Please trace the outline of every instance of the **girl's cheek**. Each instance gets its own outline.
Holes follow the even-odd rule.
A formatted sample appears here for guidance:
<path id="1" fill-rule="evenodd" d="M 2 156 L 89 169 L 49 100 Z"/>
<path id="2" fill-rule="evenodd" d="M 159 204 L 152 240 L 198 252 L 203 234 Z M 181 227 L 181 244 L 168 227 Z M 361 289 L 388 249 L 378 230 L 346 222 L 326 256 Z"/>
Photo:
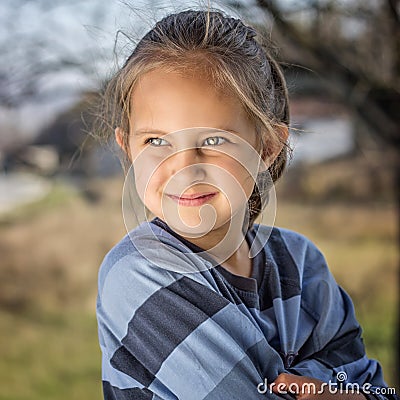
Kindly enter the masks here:
<path id="1" fill-rule="evenodd" d="M 163 177 L 163 175 L 162 171 L 156 171 L 151 171 L 147 174 L 143 174 L 143 175 L 140 181 L 140 185 L 142 189 L 143 192 L 146 191 L 146 195 L 151 195 L 155 193 L 156 192 L 162 191 L 166 178 Z"/>

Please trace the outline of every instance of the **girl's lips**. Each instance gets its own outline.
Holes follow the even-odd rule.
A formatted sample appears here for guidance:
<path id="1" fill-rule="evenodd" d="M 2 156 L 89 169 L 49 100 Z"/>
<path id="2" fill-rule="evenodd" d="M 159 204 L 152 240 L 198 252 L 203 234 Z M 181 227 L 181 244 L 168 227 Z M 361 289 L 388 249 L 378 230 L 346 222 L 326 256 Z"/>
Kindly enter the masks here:
<path id="1" fill-rule="evenodd" d="M 185 206 L 199 206 L 206 203 L 216 195 L 217 195 L 217 192 L 209 192 L 207 193 L 200 193 L 196 194 L 179 196 L 168 194 L 167 196 L 180 205 Z"/>

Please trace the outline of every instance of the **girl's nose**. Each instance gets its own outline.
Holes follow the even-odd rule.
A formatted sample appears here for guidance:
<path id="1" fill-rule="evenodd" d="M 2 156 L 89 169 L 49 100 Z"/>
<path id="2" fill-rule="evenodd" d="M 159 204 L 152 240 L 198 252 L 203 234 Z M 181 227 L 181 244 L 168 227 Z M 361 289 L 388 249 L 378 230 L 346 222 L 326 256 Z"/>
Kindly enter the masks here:
<path id="1" fill-rule="evenodd" d="M 206 174 L 205 170 L 205 166 L 202 162 L 202 158 L 197 149 L 193 147 L 192 149 L 182 150 L 178 152 L 171 156 L 169 163 L 170 170 L 176 180 L 183 181 L 188 184 L 198 181 L 204 180 Z"/>

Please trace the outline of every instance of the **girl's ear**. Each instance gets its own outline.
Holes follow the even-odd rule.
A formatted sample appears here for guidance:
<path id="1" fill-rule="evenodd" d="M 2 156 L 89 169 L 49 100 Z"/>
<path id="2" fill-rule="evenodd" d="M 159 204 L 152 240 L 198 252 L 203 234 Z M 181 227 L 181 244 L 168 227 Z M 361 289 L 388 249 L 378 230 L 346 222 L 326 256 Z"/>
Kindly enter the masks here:
<path id="1" fill-rule="evenodd" d="M 278 134 L 279 138 L 279 142 L 275 143 L 263 148 L 261 153 L 262 163 L 260 161 L 259 172 L 263 172 L 267 170 L 273 163 L 278 156 L 287 140 L 289 135 L 289 131 L 288 127 L 284 125 L 280 125 L 275 128 Z"/>
<path id="2" fill-rule="evenodd" d="M 115 135 L 116 141 L 117 143 L 124 152 L 126 152 L 126 151 L 123 138 L 124 137 L 124 133 L 122 129 L 123 128 L 117 127 L 115 130 Z"/>
<path id="3" fill-rule="evenodd" d="M 132 163 L 131 153 L 130 152 L 128 139 L 127 135 L 124 130 L 120 127 L 115 128 L 115 138 L 117 143 L 122 150 L 125 154 L 128 160 Z"/>

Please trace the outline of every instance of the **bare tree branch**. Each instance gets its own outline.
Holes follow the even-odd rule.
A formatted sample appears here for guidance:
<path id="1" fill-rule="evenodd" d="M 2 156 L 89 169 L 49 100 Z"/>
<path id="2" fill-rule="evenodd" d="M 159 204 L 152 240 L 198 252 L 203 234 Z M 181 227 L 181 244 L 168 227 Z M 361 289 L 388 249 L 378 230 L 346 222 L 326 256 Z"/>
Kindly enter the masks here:
<path id="1" fill-rule="evenodd" d="M 400 13 L 399 15 L 400 1 L 398 0 L 387 0 L 388 7 L 391 13 L 393 19 L 399 26 L 400 24 Z"/>
<path id="2" fill-rule="evenodd" d="M 321 42 L 318 37 L 311 37 L 307 32 L 301 31 L 291 22 L 284 18 L 283 13 L 273 0 L 257 0 L 258 7 L 272 15 L 277 28 L 281 33 L 295 48 L 300 49 L 305 66 L 314 70 L 324 79 L 326 87 L 331 94 L 356 112 L 359 116 L 369 126 L 372 133 L 387 143 L 400 148 L 399 114 L 388 110 L 387 101 L 400 105 L 400 92 L 395 88 L 387 87 L 381 82 L 376 82 L 375 78 L 360 71 L 353 65 L 346 63 L 342 53 L 337 51 L 332 51 L 326 42 Z"/>

